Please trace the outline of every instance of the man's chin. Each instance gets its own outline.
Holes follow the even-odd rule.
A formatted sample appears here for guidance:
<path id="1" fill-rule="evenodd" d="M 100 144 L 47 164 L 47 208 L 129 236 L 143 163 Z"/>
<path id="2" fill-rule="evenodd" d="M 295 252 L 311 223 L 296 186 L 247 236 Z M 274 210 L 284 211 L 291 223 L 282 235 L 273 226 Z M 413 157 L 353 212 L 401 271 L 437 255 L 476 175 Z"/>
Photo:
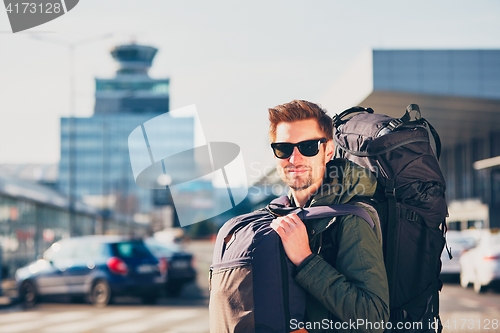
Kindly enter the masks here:
<path id="1" fill-rule="evenodd" d="M 313 184 L 310 182 L 288 182 L 287 185 L 292 189 L 296 191 L 304 190 L 310 187 Z"/>
<path id="2" fill-rule="evenodd" d="M 303 186 L 289 186 L 292 190 L 297 191 L 305 190 L 311 186 L 309 185 L 305 185 Z"/>

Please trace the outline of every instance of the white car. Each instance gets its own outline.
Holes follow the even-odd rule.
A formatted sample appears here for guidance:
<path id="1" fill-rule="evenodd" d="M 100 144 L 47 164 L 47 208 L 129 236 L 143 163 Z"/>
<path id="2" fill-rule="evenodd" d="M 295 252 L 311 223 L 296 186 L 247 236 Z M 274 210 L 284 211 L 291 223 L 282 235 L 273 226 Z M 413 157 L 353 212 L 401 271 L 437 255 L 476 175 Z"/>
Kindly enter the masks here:
<path id="1" fill-rule="evenodd" d="M 500 234 L 499 230 L 485 230 L 481 235 L 477 246 L 463 253 L 460 259 L 460 264 L 461 268 L 460 273 L 460 283 L 462 287 L 467 288 L 472 282 L 475 293 L 480 293 L 484 291 L 486 286 L 490 286 L 495 283 L 500 283 Z"/>
<path id="2" fill-rule="evenodd" d="M 442 264 L 441 273 L 442 276 L 446 276 L 456 278 L 460 275 L 460 263 L 459 261 L 462 253 L 470 249 L 475 246 L 475 241 L 473 237 L 467 236 L 458 231 L 448 231 L 446 235 L 446 241 L 447 246 L 443 250 L 441 257 Z M 450 260 L 447 248 L 449 249 L 452 255 L 452 259 Z"/>

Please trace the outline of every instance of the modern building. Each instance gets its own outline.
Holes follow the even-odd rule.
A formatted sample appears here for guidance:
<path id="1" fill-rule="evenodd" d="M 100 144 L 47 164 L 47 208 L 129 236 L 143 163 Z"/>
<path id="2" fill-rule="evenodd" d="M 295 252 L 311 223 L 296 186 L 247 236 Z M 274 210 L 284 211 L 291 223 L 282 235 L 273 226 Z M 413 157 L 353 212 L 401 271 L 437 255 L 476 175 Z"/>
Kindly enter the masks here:
<path id="1" fill-rule="evenodd" d="M 96 99 L 94 115 L 87 118 L 61 118 L 61 160 L 59 170 L 59 181 L 61 193 L 72 194 L 75 200 L 81 200 L 98 208 L 105 218 L 120 217 L 150 223 L 150 215 L 154 204 L 152 191 L 138 187 L 134 180 L 129 156 L 128 139 L 131 132 L 145 122 L 162 114 L 169 116 L 169 78 L 156 79 L 149 77 L 148 73 L 157 49 L 149 46 L 130 44 L 115 47 L 110 53 L 120 66 L 113 79 L 96 79 Z M 166 152 L 192 149 L 194 145 L 194 118 L 172 118 L 166 126 L 154 129 L 163 140 L 163 146 Z M 104 225 L 103 233 L 108 229 Z"/>
<path id="2" fill-rule="evenodd" d="M 387 114 L 394 117 L 401 117 L 409 103 L 419 104 L 423 116 L 434 126 L 440 135 L 442 143 L 442 152 L 440 162 L 447 184 L 446 194 L 449 205 L 449 228 L 459 230 L 474 228 L 500 227 L 500 50 L 369 50 L 360 56 L 353 65 L 345 74 L 329 91 L 320 103 L 333 115 L 355 105 L 374 108 L 375 112 Z"/>
<path id="3" fill-rule="evenodd" d="M 3 176 L 11 177 L 38 184 L 48 187 L 52 189 L 57 190 L 57 186 L 59 165 L 58 163 L 42 164 L 36 163 L 28 163 L 26 164 L 0 164 L 0 174 L 5 175 Z"/>
<path id="4" fill-rule="evenodd" d="M 12 277 L 16 269 L 35 259 L 47 249 L 54 242 L 67 237 L 71 234 L 78 236 L 94 234 L 98 216 L 97 210 L 87 205 L 80 203 L 75 203 L 73 212 L 75 221 L 74 229 L 70 230 L 68 210 L 69 203 L 66 197 L 47 187 L 0 174 L 0 258 L 3 277 Z"/>

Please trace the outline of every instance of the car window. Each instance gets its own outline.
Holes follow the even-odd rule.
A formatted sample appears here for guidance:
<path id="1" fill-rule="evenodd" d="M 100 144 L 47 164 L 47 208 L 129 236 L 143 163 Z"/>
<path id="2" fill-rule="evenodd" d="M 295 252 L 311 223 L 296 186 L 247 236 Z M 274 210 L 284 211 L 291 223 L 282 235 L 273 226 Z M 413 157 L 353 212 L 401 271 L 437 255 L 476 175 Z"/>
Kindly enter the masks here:
<path id="1" fill-rule="evenodd" d="M 152 255 L 150 251 L 146 247 L 143 242 L 139 241 L 130 241 L 117 243 L 112 244 L 112 248 L 115 255 L 124 258 L 132 258 L 151 257 Z"/>
<path id="2" fill-rule="evenodd" d="M 170 256 L 174 255 L 174 253 L 178 252 L 182 252 L 182 248 L 178 244 L 170 243 L 161 243 L 154 240 L 150 240 L 146 239 L 145 242 L 146 246 L 152 251 L 155 256 Z"/>
<path id="3" fill-rule="evenodd" d="M 102 254 L 102 244 L 97 242 L 92 242 L 88 243 L 86 242 L 82 242 L 75 246 L 73 253 L 74 254 L 74 258 L 79 259 L 94 259 L 100 257 Z"/>
<path id="4" fill-rule="evenodd" d="M 162 257 L 164 256 L 169 257 L 173 255 L 175 251 L 173 251 L 173 250 L 157 244 L 146 243 L 148 247 L 154 255 L 158 257 Z"/>
<path id="5" fill-rule="evenodd" d="M 43 257 L 45 260 L 54 261 L 62 260 L 71 258 L 74 246 L 74 243 L 65 241 L 67 242 L 59 242 L 55 243 L 44 253 Z"/>

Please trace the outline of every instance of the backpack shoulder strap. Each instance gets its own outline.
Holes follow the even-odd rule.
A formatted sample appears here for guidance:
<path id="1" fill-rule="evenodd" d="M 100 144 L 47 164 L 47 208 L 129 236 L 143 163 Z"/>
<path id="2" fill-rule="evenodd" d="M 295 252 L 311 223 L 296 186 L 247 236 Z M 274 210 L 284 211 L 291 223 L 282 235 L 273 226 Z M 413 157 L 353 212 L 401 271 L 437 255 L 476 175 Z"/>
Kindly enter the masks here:
<path id="1" fill-rule="evenodd" d="M 307 208 L 295 207 L 290 207 L 290 203 L 287 196 L 282 196 L 275 199 L 265 208 L 274 215 L 279 216 L 295 213 L 303 220 L 310 219 L 314 219 L 347 215 L 354 215 L 364 219 L 373 229 L 375 225 L 374 221 L 365 209 L 361 207 L 347 204 L 341 204 L 325 206 L 315 206 Z"/>
<path id="2" fill-rule="evenodd" d="M 359 217 L 366 221 L 370 226 L 372 228 L 374 228 L 375 224 L 373 220 L 366 210 L 360 206 L 356 206 L 347 204 L 340 205 L 320 206 L 305 208 L 298 214 L 301 219 L 312 219 L 328 217 L 332 217 L 346 215 L 354 215 Z"/>

